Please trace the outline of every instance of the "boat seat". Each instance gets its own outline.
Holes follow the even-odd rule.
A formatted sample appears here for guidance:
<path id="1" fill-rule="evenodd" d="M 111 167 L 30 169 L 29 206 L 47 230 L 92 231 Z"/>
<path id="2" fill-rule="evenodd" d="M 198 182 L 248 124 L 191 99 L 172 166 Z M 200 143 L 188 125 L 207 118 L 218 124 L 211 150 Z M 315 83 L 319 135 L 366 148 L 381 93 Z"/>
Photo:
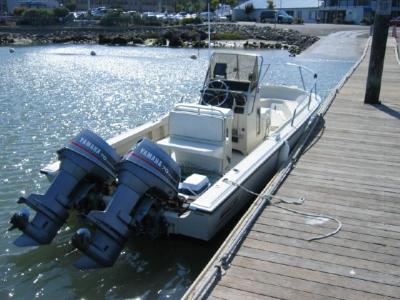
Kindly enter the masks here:
<path id="1" fill-rule="evenodd" d="M 177 105 L 169 115 L 169 136 L 157 142 L 166 151 L 183 167 L 188 166 L 222 174 L 230 162 L 232 155 L 231 133 L 232 123 L 232 112 L 230 109 L 193 104 L 187 104 L 183 105 Z"/>

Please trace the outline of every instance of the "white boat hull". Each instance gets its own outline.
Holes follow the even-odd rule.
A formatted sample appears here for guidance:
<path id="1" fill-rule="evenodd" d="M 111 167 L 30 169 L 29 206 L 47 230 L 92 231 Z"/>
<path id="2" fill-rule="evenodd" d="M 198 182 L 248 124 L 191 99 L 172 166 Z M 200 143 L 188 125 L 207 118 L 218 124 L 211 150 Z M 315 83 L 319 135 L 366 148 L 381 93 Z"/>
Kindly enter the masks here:
<path id="1" fill-rule="evenodd" d="M 209 240 L 215 236 L 236 215 L 256 197 L 238 186 L 232 186 L 230 192 L 217 208 L 211 212 L 195 209 L 189 211 L 183 215 L 179 216 L 173 213 L 166 213 L 166 218 L 169 225 L 169 233 L 182 235 L 204 240 Z M 303 120 L 302 124 L 292 130 L 285 140 L 281 141 L 271 153 L 265 155 L 263 158 L 247 177 L 241 179 L 239 184 L 249 190 L 259 193 L 277 171 L 282 162 L 281 151 L 285 152 L 284 147 L 288 146 L 291 150 L 306 129 L 309 122 L 313 115 L 313 112 L 309 112 L 308 117 Z M 229 178 L 229 173 L 219 181 L 220 183 L 225 178 Z M 262 143 L 259 148 L 264 147 Z"/>
<path id="2" fill-rule="evenodd" d="M 164 216 L 168 224 L 168 234 L 181 235 L 203 240 L 210 240 L 246 206 L 255 197 L 243 189 L 223 181 L 225 178 L 243 186 L 250 190 L 259 193 L 267 183 L 269 179 L 275 174 L 280 164 L 285 160 L 288 149 L 292 149 L 307 126 L 320 104 L 320 99 L 314 95 L 309 107 L 300 111 L 292 124 L 290 119 L 279 133 L 268 138 L 249 154 L 236 166 L 228 172 L 194 202 L 184 214 L 180 215 L 174 212 L 166 211 Z M 168 131 L 168 116 L 159 120 L 147 123 L 119 136 L 113 138 L 107 141 L 120 154 L 124 153 L 141 138 L 146 137 L 156 140 L 164 138 Z M 51 182 L 57 173 L 59 166 L 58 162 L 44 168 L 41 172 L 47 175 Z M 207 202 L 207 207 L 203 210 L 200 203 Z"/>

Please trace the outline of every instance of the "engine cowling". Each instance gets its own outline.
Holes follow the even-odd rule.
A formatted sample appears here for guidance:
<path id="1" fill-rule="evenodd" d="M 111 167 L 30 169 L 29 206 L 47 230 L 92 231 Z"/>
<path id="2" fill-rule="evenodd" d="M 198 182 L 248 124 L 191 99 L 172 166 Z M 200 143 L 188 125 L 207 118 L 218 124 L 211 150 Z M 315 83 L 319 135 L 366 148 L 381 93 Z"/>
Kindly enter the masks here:
<path id="1" fill-rule="evenodd" d="M 51 242 L 68 217 L 68 210 L 72 205 L 73 199 L 70 195 L 82 180 L 90 175 L 91 180 L 99 181 L 103 182 L 108 181 L 114 181 L 116 177 L 116 172 L 115 167 L 120 158 L 112 147 L 90 130 L 84 130 L 74 138 L 62 149 L 58 151 L 58 158 L 61 162 L 58 174 L 44 195 L 32 194 L 26 198 L 21 197 L 17 203 L 24 203 L 36 211 L 36 215 L 30 223 L 29 220 L 29 214 L 25 211 L 14 214 L 10 221 L 12 225 L 11 229 L 17 228 L 24 233 L 13 242 L 18 246 L 33 246 L 41 244 L 47 244 Z"/>
<path id="2" fill-rule="evenodd" d="M 93 236 L 88 229 L 84 228 L 79 229 L 72 238 L 72 244 L 86 254 L 75 263 L 78 268 L 85 269 L 112 266 L 118 257 L 127 239 L 129 232 L 132 228 L 131 225 L 143 210 L 141 203 L 143 195 L 151 190 L 163 195 L 167 198 L 171 199 L 177 196 L 180 177 L 180 168 L 164 150 L 150 140 L 145 138 L 138 142 L 124 157 L 118 165 L 117 169 L 118 177 L 118 185 L 109 203 L 104 211 L 92 211 L 88 214 L 87 218 L 90 223 L 96 227 L 96 232 Z"/>

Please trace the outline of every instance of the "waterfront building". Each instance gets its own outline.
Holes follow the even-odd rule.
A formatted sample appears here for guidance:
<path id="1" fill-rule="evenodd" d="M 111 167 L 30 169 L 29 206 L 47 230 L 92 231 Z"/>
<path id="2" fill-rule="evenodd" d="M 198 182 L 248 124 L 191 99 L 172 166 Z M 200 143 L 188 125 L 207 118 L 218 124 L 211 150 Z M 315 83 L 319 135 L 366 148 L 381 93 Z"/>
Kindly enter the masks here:
<path id="1" fill-rule="evenodd" d="M 0 0 L 0 15 L 4 15 L 7 11 L 7 1 L 5 0 Z"/>
<path id="2" fill-rule="evenodd" d="M 273 0 L 276 9 L 282 9 L 294 17 L 302 19 L 307 23 L 319 22 L 326 23 L 350 23 L 359 24 L 363 22 L 367 23 L 372 22 L 375 13 L 377 0 Z M 267 9 L 267 1 L 263 0 L 240 0 L 238 6 L 233 9 L 233 20 L 250 20 L 255 21 L 262 11 Z M 392 15 L 396 16 L 400 15 L 400 0 L 392 0 Z M 252 5 L 253 9 L 250 13 L 245 13 L 247 5 Z"/>
<path id="3" fill-rule="evenodd" d="M 57 7 L 61 4 L 58 1 L 54 0 L 6 0 L 7 2 L 7 9 L 9 13 L 12 13 L 15 7 L 19 7 L 38 8 L 52 8 Z"/>
<path id="4" fill-rule="evenodd" d="M 316 22 L 319 4 L 319 0 L 273 0 L 275 9 L 281 9 L 286 11 L 286 12 L 294 17 L 302 18 L 305 22 Z M 267 0 L 249 0 L 245 1 L 241 0 L 243 1 L 239 1 L 239 5 L 233 9 L 232 14 L 233 20 L 239 21 L 244 20 L 257 21 L 262 11 L 267 9 Z M 245 8 L 249 6 L 253 7 L 250 12 Z"/>
<path id="5" fill-rule="evenodd" d="M 377 0 L 326 0 L 321 2 L 320 7 L 321 19 L 323 22 L 332 23 L 338 22 L 339 23 L 351 23 L 372 22 L 375 12 L 377 4 Z M 396 16 L 400 14 L 400 0 L 392 0 L 392 15 Z"/>

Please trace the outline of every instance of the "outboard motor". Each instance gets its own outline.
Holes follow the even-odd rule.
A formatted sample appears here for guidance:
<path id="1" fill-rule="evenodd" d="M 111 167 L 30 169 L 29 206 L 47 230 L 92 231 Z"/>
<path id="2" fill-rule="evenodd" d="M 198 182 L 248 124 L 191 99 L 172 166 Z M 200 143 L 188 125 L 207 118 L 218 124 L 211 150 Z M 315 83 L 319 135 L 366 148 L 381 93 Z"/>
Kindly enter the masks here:
<path id="1" fill-rule="evenodd" d="M 141 219 L 146 210 L 142 207 L 146 206 L 143 195 L 150 191 L 155 191 L 168 199 L 172 199 L 178 195 L 178 186 L 180 179 L 180 168 L 164 150 L 148 139 L 142 139 L 125 155 L 123 159 L 118 165 L 118 185 L 105 211 L 91 211 L 87 216 L 88 221 L 96 227 L 96 233 L 92 236 L 89 230 L 85 228 L 79 229 L 72 238 L 72 244 L 77 248 L 86 254 L 77 261 L 75 265 L 79 268 L 84 269 L 104 267 L 112 266 L 118 257 L 125 243 L 133 224 L 136 219 Z"/>
<path id="2" fill-rule="evenodd" d="M 114 181 L 116 177 L 115 167 L 120 158 L 112 147 L 101 138 L 94 133 L 88 130 L 84 130 L 79 135 L 74 138 L 62 149 L 57 152 L 58 158 L 61 162 L 58 174 L 49 188 L 44 195 L 32 194 L 27 198 L 20 197 L 18 203 L 25 203 L 37 212 L 33 220 L 29 223 L 29 214 L 25 209 L 19 213 L 14 214 L 10 221 L 12 225 L 10 229 L 18 228 L 24 233 L 13 242 L 18 246 L 31 246 L 50 243 L 66 220 L 68 216 L 68 210 L 72 205 L 73 200 L 71 194 L 81 181 L 89 175 L 95 179 L 103 182 L 108 181 Z"/>

